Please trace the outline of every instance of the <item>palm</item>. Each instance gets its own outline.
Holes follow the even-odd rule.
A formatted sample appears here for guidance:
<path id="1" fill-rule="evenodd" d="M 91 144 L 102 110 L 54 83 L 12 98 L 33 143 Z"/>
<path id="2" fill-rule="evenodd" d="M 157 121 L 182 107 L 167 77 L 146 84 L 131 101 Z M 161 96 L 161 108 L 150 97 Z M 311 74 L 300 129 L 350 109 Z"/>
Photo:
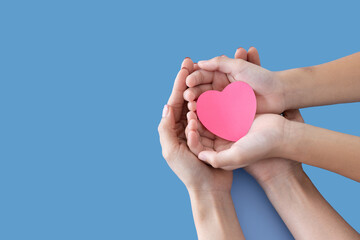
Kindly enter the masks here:
<path id="1" fill-rule="evenodd" d="M 236 142 L 231 142 L 223 139 L 212 134 L 207 130 L 201 124 L 195 117 L 194 114 L 190 114 L 190 120 L 187 132 L 193 131 L 191 136 L 188 135 L 188 145 L 191 151 L 198 155 L 202 151 L 212 151 L 219 152 L 233 147 L 237 148 L 241 148 L 244 153 L 257 153 L 250 156 L 253 158 L 257 156 L 264 156 L 274 148 L 278 146 L 274 145 L 282 140 L 282 131 L 285 120 L 282 116 L 274 114 L 267 114 L 257 115 L 247 135 Z M 193 122 L 196 121 L 197 128 L 196 130 Z"/>
<path id="2" fill-rule="evenodd" d="M 187 83 L 190 88 L 187 92 L 186 100 L 193 101 L 203 92 L 209 90 L 215 90 L 222 91 L 230 82 L 243 81 L 249 84 L 254 89 L 257 100 L 257 113 L 280 113 L 284 111 L 284 103 L 282 93 L 282 87 L 280 82 L 275 79 L 274 73 L 261 67 L 249 62 L 245 62 L 241 59 L 231 60 L 236 61 L 233 67 L 234 69 L 229 73 L 225 73 L 218 71 L 209 71 L 202 69 L 194 73 L 188 77 Z"/>
<path id="3" fill-rule="evenodd" d="M 234 56 L 240 61 L 249 60 L 249 67 L 244 69 L 241 75 L 232 73 L 226 74 L 219 71 L 210 72 L 203 70 L 198 71 L 189 76 L 187 80 L 190 85 L 195 82 L 205 81 L 206 83 L 190 88 L 186 91 L 185 96 L 189 100 L 195 100 L 201 94 L 206 91 L 212 90 L 221 91 L 230 83 L 236 81 L 244 81 L 249 83 L 257 92 L 257 96 L 258 108 L 267 105 L 275 105 L 274 106 L 278 105 L 278 95 L 274 93 L 276 88 L 278 88 L 272 79 L 272 74 L 271 72 L 256 65 L 255 64 L 261 65 L 257 51 L 252 51 L 251 53 L 237 52 Z M 201 143 L 196 146 L 190 146 L 190 149 L 197 154 L 201 151 L 205 150 L 220 151 L 230 148 L 234 142 L 232 142 L 225 140 L 209 132 L 200 122 L 197 118 L 196 114 L 188 114 L 188 122 L 192 121 L 197 122 L 192 124 L 187 128 L 198 132 L 198 136 L 195 138 Z M 257 132 L 261 128 L 261 124 L 257 125 L 255 124 L 250 131 Z M 190 110 L 195 111 L 197 107 L 190 104 Z M 249 75 L 251 71 L 256 75 Z M 255 81 L 252 79 L 258 79 Z"/>
<path id="4" fill-rule="evenodd" d="M 257 102 L 257 113 L 279 113 L 283 112 L 283 105 L 281 91 L 281 87 L 279 81 L 276 81 L 274 77 L 274 73 L 251 63 L 246 63 L 250 66 L 240 71 L 235 73 L 227 74 L 228 79 L 232 82 L 237 81 L 243 81 L 249 84 L 254 90 L 256 94 Z"/>
<path id="5" fill-rule="evenodd" d="M 214 90 L 221 91 L 232 81 L 242 80 L 249 83 L 256 90 L 258 106 L 258 110 L 262 107 L 259 112 L 265 111 L 267 109 L 278 109 L 274 112 L 280 112 L 281 106 L 277 103 L 281 102 L 276 90 L 278 88 L 272 79 L 271 73 L 265 70 L 256 77 L 247 78 L 248 74 L 242 74 L 242 79 L 235 75 L 222 73 L 218 72 L 214 72 L 212 76 L 212 81 L 204 86 L 197 86 L 192 89 L 187 89 L 195 96 L 194 100 L 203 92 L 209 90 Z M 283 118 L 276 115 L 261 115 L 256 118 L 248 134 L 244 137 L 246 141 L 248 149 L 255 147 L 260 143 L 269 140 L 274 142 L 277 138 L 276 134 L 268 129 L 276 129 L 276 125 L 280 130 L 283 123 Z M 218 152 L 232 147 L 234 143 L 220 138 L 210 133 L 198 120 L 195 114 L 189 114 L 187 119 L 197 123 L 192 125 L 192 127 L 198 136 L 193 138 L 201 143 L 196 145 L 190 141 L 187 142 L 191 150 L 196 154 L 203 150 L 210 150 Z M 245 168 L 252 176 L 259 180 L 269 179 L 272 176 L 287 173 L 291 170 L 300 167 L 302 165 L 290 160 L 278 158 L 271 158 L 269 159 L 264 159 L 250 165 Z M 234 56 L 245 60 L 247 59 L 254 63 L 260 65 L 260 61 L 257 51 L 252 51 L 252 57 L 248 52 L 247 56 L 238 52 Z M 301 116 L 298 110 L 289 111 L 293 115 L 290 120 L 303 121 Z M 258 66 L 252 65 L 253 68 Z M 257 79 L 256 81 L 251 79 Z"/>
<path id="6" fill-rule="evenodd" d="M 211 167 L 200 161 L 194 153 L 190 151 L 187 145 L 185 135 L 185 127 L 187 126 L 187 122 L 186 113 L 188 112 L 188 108 L 184 105 L 181 110 L 180 108 L 175 112 L 182 113 L 177 116 L 175 116 L 176 120 L 175 129 L 174 129 L 177 134 L 179 144 L 171 156 L 178 160 L 172 161 L 169 164 L 172 169 L 184 183 L 189 189 L 196 187 L 198 191 L 200 187 L 202 189 L 200 190 L 211 191 L 215 190 L 220 191 L 226 191 L 231 189 L 232 179 L 232 172 L 227 171 L 220 169 L 215 169 Z"/>
<path id="7" fill-rule="evenodd" d="M 189 116 L 188 114 L 188 122 L 192 121 L 192 120 L 196 121 L 196 126 L 193 127 L 198 129 L 191 129 L 194 130 L 198 130 L 199 134 L 199 140 L 201 143 L 203 147 L 203 149 L 199 149 L 199 151 L 204 150 L 208 150 L 219 151 L 224 150 L 230 147 L 232 143 L 213 134 L 205 128 L 197 118 L 198 117 L 194 114 L 190 114 Z M 228 79 L 225 74 L 219 72 L 215 72 L 215 76 L 217 76 L 218 77 L 214 78 L 213 82 L 205 85 L 202 86 L 208 90 L 212 90 L 221 91 L 230 83 Z"/>
<path id="8" fill-rule="evenodd" d="M 294 161 L 286 159 L 280 158 L 272 158 L 268 159 L 261 160 L 250 165 L 245 168 L 245 170 L 260 182 L 264 182 L 276 176 L 287 174 L 302 168 L 301 163 Z M 290 120 L 300 122 L 304 122 L 299 110 L 293 110 L 285 112 L 288 116 L 284 115 Z"/>

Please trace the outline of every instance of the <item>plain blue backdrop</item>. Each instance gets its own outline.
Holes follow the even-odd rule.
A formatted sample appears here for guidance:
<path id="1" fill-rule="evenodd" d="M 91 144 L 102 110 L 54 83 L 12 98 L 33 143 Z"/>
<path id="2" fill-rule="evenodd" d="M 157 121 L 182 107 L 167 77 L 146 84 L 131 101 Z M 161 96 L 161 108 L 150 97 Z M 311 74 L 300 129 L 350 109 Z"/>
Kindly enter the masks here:
<path id="1" fill-rule="evenodd" d="M 0 239 L 196 239 L 187 190 L 162 159 L 157 130 L 163 106 L 167 101 L 175 76 L 184 57 L 191 57 L 196 61 L 224 54 L 232 56 L 237 47 L 257 46 L 264 67 L 274 71 L 323 63 L 360 51 L 359 1 L 151 1 L 14 1 L 0 1 Z M 240 170 L 236 174 L 232 192 L 241 224 L 248 239 L 291 239 L 290 235 L 253 179 Z M 356 230 L 360 232 L 360 184 L 325 170 L 305 166 L 305 170 L 326 199 Z M 304 109 L 302 113 L 307 123 L 341 132 L 360 136 L 360 103 Z"/>

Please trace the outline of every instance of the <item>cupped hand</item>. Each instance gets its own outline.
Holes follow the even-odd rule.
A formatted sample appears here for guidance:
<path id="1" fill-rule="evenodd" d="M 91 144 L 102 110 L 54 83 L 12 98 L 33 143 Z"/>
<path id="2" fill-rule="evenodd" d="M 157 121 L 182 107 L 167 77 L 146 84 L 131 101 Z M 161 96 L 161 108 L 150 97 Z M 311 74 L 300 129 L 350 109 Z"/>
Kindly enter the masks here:
<path id="1" fill-rule="evenodd" d="M 189 106 L 190 110 L 195 110 L 194 102 L 202 92 L 209 90 L 216 90 L 221 91 L 230 82 L 239 81 L 243 81 L 249 84 L 254 89 L 257 100 L 257 113 L 277 113 L 279 114 L 285 111 L 285 102 L 284 98 L 283 85 L 281 81 L 277 79 L 276 73 L 260 67 L 260 60 L 252 52 L 257 53 L 255 48 L 249 48 L 250 57 L 248 60 L 244 59 L 246 52 L 244 49 L 237 50 L 239 55 L 237 59 L 232 59 L 225 56 L 216 57 L 210 60 L 197 62 L 200 70 L 194 72 L 187 77 L 186 83 L 189 88 L 184 94 L 184 99 L 190 102 Z"/>
<path id="2" fill-rule="evenodd" d="M 223 191 L 230 192 L 232 181 L 232 172 L 227 171 L 220 169 L 214 169 L 198 159 L 198 158 L 194 153 L 190 151 L 186 143 L 185 128 L 187 124 L 186 114 L 188 109 L 183 98 L 183 94 L 187 87 L 185 82 L 186 78 L 194 69 L 194 65 L 191 59 L 187 58 L 182 62 L 182 68 L 179 72 L 175 80 L 173 89 L 167 104 L 164 108 L 162 118 L 158 128 L 163 155 L 170 167 L 190 191 L 206 191 L 210 192 L 215 191 Z"/>
<path id="3" fill-rule="evenodd" d="M 206 162 L 215 168 L 221 168 L 226 170 L 230 170 L 245 167 L 255 162 L 263 159 L 281 156 L 282 148 L 286 145 L 285 136 L 287 133 L 286 129 L 288 124 L 286 119 L 280 115 L 272 114 L 261 114 L 256 116 L 249 131 L 246 135 L 236 142 L 226 142 L 218 140 L 222 144 L 215 145 L 217 149 L 207 146 L 198 154 L 198 158 Z M 195 141 L 190 138 L 194 137 L 201 138 L 200 132 L 196 137 L 196 131 L 195 133 L 188 133 L 188 142 L 189 148 L 193 150 L 193 145 Z M 195 129 L 191 129 L 191 132 L 195 131 Z M 203 144 L 205 142 L 203 138 L 202 140 Z"/>
<path id="4" fill-rule="evenodd" d="M 302 163 L 283 158 L 276 157 L 274 158 L 264 159 L 251 164 L 244 169 L 250 174 L 261 184 L 265 183 L 275 178 L 282 177 L 286 180 L 286 177 L 292 174 L 295 174 L 302 171 Z M 284 112 L 284 117 L 289 120 L 299 122 L 304 122 L 299 110 L 289 110 Z"/>
<path id="5" fill-rule="evenodd" d="M 255 147 L 255 149 L 260 143 L 261 149 L 255 153 L 266 156 L 267 152 L 273 151 L 276 142 L 281 142 L 284 126 L 284 118 L 277 115 L 258 115 L 249 133 L 256 137 L 250 137 L 247 149 L 251 150 L 252 140 Z M 197 155 L 203 151 L 214 151 L 219 152 L 231 148 L 234 143 L 215 136 L 207 130 L 203 126 L 198 120 L 194 112 L 189 112 L 187 115 L 189 124 L 186 129 L 187 141 L 189 148 Z M 281 158 L 272 158 L 268 159 L 263 159 L 250 165 L 245 168 L 248 172 L 260 182 L 265 181 L 278 175 L 289 173 L 293 170 L 301 169 L 301 165 L 297 162 Z M 260 65 L 260 60 L 259 55 L 256 49 L 252 47 L 248 52 L 242 48 L 238 49 L 235 54 L 235 58 L 240 58 L 255 64 Z M 288 119 L 294 121 L 303 121 L 299 111 L 297 110 L 285 111 L 284 116 Z M 225 169 L 233 169 L 233 166 L 222 165 L 216 161 L 210 162 L 209 163 L 216 167 L 222 167 Z M 193 110 L 196 110 L 196 105 L 190 101 L 189 105 L 193 107 Z M 223 83 L 223 89 L 229 82 L 225 79 Z M 276 132 L 267 131 L 270 129 L 277 129 L 279 130 Z M 245 153 L 246 151 L 245 145 L 241 145 Z M 201 88 L 206 91 L 202 86 Z M 262 142 L 267 144 L 261 144 L 261 143 Z"/>
<path id="6" fill-rule="evenodd" d="M 233 143 L 223 139 L 213 134 L 206 129 L 200 122 L 197 118 L 196 112 L 196 102 L 191 100 L 188 104 L 189 111 L 187 115 L 188 124 L 185 131 L 188 145 L 191 151 L 197 155 L 201 152 L 206 150 L 211 151 L 216 151 L 218 152 L 230 148 Z M 220 91 L 224 89 L 230 83 L 227 78 L 220 77 L 218 78 L 214 78 L 214 82 L 210 82 L 198 85 L 195 87 L 188 88 L 184 93 L 184 99 L 188 99 L 194 92 L 197 96 L 206 91 L 211 90 L 216 90 Z M 235 54 L 235 58 L 249 61 L 255 64 L 260 64 L 260 60 L 258 52 L 256 48 L 251 47 L 248 52 L 243 48 L 238 48 Z M 207 73 L 199 69 L 197 65 L 195 65 L 194 72 L 187 77 L 187 82 L 192 82 L 195 76 L 201 77 L 202 75 Z M 214 75 L 220 74 L 215 72 Z"/>

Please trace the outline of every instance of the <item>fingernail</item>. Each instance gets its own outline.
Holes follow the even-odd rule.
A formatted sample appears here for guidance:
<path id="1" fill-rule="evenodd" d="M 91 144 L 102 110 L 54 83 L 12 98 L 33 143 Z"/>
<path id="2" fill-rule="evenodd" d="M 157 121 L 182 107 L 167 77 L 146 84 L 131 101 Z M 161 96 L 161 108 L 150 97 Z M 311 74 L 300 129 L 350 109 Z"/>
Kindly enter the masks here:
<path id="1" fill-rule="evenodd" d="M 203 161 L 206 161 L 206 155 L 202 152 L 200 152 L 198 158 Z"/>
<path id="2" fill-rule="evenodd" d="M 166 117 L 168 114 L 169 110 L 167 105 L 165 105 L 163 109 L 162 116 L 162 117 Z"/>
<path id="3" fill-rule="evenodd" d="M 185 59 L 190 59 L 190 57 L 185 57 Z"/>
<path id="4" fill-rule="evenodd" d="M 204 60 L 200 61 L 198 61 L 198 65 L 204 64 L 206 61 Z"/>

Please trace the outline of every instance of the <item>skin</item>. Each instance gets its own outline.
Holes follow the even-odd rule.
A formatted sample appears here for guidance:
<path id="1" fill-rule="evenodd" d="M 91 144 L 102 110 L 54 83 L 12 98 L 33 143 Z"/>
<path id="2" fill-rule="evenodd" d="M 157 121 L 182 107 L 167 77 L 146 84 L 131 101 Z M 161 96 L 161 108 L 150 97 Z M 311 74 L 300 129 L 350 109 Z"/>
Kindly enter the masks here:
<path id="1" fill-rule="evenodd" d="M 302 170 L 298 170 L 291 173 L 281 174 L 260 183 L 270 201 L 285 223 L 295 239 L 317 239 L 321 240 L 354 239 L 360 239 L 360 235 L 336 212 L 317 190 L 308 177 Z"/>
<path id="2" fill-rule="evenodd" d="M 225 56 L 217 57 L 207 61 L 200 61 L 197 66 L 201 69 L 187 76 L 186 82 L 189 87 L 184 94 L 184 98 L 190 102 L 189 107 L 193 112 L 196 108 L 195 100 L 202 92 L 210 89 L 221 90 L 226 86 L 226 82 L 245 81 L 255 89 L 258 105 L 258 113 L 270 112 L 279 113 L 292 108 L 313 106 L 321 104 L 330 104 L 360 100 L 360 54 L 358 53 L 332 62 L 309 68 L 296 69 L 279 72 L 271 72 L 256 65 L 240 59 L 230 59 Z M 198 157 L 214 167 L 229 170 L 244 167 L 263 159 L 278 157 L 289 159 L 330 170 L 360 182 L 360 138 L 315 127 L 301 123 L 290 121 L 277 114 L 258 114 L 255 119 L 247 135 L 235 143 L 205 145 L 204 149 L 197 148 Z M 341 83 L 338 79 L 342 79 Z"/>
<path id="3" fill-rule="evenodd" d="M 193 101 L 188 104 L 194 106 L 193 110 L 188 112 L 187 117 L 188 121 L 188 125 L 186 129 L 187 143 L 191 151 L 197 155 L 202 151 L 207 150 L 221 151 L 229 148 L 232 146 L 233 142 L 228 141 L 216 136 L 207 130 L 198 120 L 195 112 L 196 108 L 196 103 Z M 293 170 L 293 168 L 301 168 L 300 163 L 279 158 L 272 158 L 270 159 L 265 159 L 250 165 L 245 168 L 254 178 L 261 182 L 278 174 L 283 174 Z M 246 60 L 254 64 L 260 65 L 260 60 L 257 48 L 251 47 L 248 52 L 242 48 L 237 49 L 235 56 L 236 59 Z M 221 80 L 221 83 L 217 82 L 200 85 L 198 89 L 202 91 L 213 90 L 222 91 L 230 82 L 227 80 Z M 303 122 L 302 118 L 298 110 L 286 111 L 286 116 L 291 120 Z M 272 121 L 268 121 L 266 117 L 263 126 L 258 126 L 262 129 L 272 129 L 267 123 Z M 274 117 L 279 118 L 282 122 L 283 117 L 274 115 Z M 191 79 L 191 75 L 187 78 L 187 82 Z M 192 90 L 190 87 L 187 91 Z"/>
<path id="4" fill-rule="evenodd" d="M 260 62 L 249 62 L 243 58 L 231 59 L 223 55 L 208 61 L 200 61 L 198 64 L 200 70 L 193 73 L 187 78 L 186 83 L 189 88 L 184 95 L 185 100 L 192 102 L 203 92 L 209 90 L 211 86 L 216 89 L 223 89 L 229 82 L 240 81 L 246 82 L 254 89 L 257 99 L 257 113 L 281 113 L 285 110 L 284 93 L 282 83 L 276 80 L 276 74 L 255 64 Z M 257 50 L 253 48 L 255 50 L 249 49 L 249 52 Z M 261 61 L 258 59 L 253 59 L 256 61 Z"/>
<path id="5" fill-rule="evenodd" d="M 297 162 L 283 158 L 271 158 L 269 159 L 264 159 L 250 165 L 245 168 L 259 183 L 262 187 L 273 205 L 293 235 L 295 239 L 360 239 L 359 235 L 327 202 L 317 190 L 303 170 L 301 164 Z M 209 141 L 205 140 L 210 134 L 196 118 L 196 113 L 191 114 L 189 123 L 187 127 L 188 137 L 187 142 L 190 149 L 195 153 L 200 151 L 205 148 L 204 144 L 209 144 Z M 259 54 L 255 48 L 250 48 L 246 57 L 246 50 L 239 48 L 235 54 L 235 58 L 246 59 L 256 64 L 260 65 Z M 290 121 L 303 123 L 303 120 L 298 110 L 289 110 L 284 113 L 284 117 Z M 221 148 L 221 141 L 217 141 L 216 148 Z M 228 142 L 223 139 L 222 143 L 226 145 Z M 210 148 L 215 144 L 207 146 Z M 219 90 L 212 86 L 212 89 Z"/>
<path id="6" fill-rule="evenodd" d="M 284 95 L 285 109 L 291 109 L 325 105 L 343 103 L 356 102 L 360 102 L 360 52 L 336 60 L 334 61 L 311 67 L 299 68 L 282 71 L 275 73 L 276 77 L 274 78 L 281 82 L 284 90 Z"/>
<path id="7" fill-rule="evenodd" d="M 242 231 L 236 215 L 230 192 L 232 183 L 232 172 L 227 171 L 220 169 L 214 169 L 198 159 L 196 155 L 189 150 L 186 143 L 185 132 L 185 128 L 187 124 L 186 114 L 188 110 L 183 97 L 184 92 L 187 87 L 185 83 L 186 78 L 193 70 L 195 66 L 189 57 L 182 62 L 182 68 L 179 72 L 175 80 L 173 90 L 166 106 L 165 104 L 162 118 L 158 128 L 163 155 L 170 167 L 185 185 L 189 193 L 193 212 L 194 221 L 199 239 L 244 239 Z"/>

